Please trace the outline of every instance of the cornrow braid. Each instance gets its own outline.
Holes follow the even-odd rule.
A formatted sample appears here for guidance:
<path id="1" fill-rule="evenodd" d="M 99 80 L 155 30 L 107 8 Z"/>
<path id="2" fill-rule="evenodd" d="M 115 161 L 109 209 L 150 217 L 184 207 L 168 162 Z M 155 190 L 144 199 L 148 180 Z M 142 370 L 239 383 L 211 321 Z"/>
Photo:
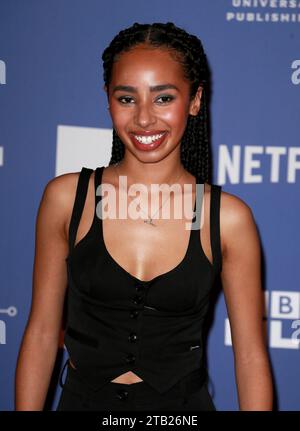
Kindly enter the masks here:
<path id="1" fill-rule="evenodd" d="M 182 66 L 185 77 L 190 83 L 190 99 L 194 97 L 199 86 L 202 86 L 201 104 L 199 112 L 196 116 L 189 115 L 185 131 L 181 139 L 180 156 L 184 168 L 203 182 L 211 183 L 211 160 L 209 138 L 208 98 L 209 84 L 209 71 L 207 59 L 201 42 L 198 37 L 188 33 L 171 22 L 163 23 L 141 24 L 135 22 L 132 26 L 120 31 L 102 53 L 103 67 L 103 77 L 105 85 L 109 87 L 114 62 L 123 52 L 128 51 L 140 44 L 147 44 L 152 47 L 168 49 L 170 53 Z M 113 142 L 111 158 L 109 165 L 119 162 L 124 156 L 125 146 L 113 128 Z"/>

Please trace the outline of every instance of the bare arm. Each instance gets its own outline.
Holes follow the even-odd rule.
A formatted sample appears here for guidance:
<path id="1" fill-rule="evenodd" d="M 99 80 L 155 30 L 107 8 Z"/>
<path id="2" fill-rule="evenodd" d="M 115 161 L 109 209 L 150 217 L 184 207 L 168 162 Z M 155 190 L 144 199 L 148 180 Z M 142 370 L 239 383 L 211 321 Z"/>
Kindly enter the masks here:
<path id="1" fill-rule="evenodd" d="M 75 197 L 75 191 L 74 182 L 77 174 L 66 174 L 53 179 L 49 182 L 45 188 L 38 211 L 36 223 L 35 254 L 33 272 L 32 300 L 30 313 L 23 337 L 18 359 L 15 378 L 15 410 L 43 410 L 44 405 L 57 353 L 61 328 L 64 300 L 67 284 L 67 275 L 65 259 L 68 253 L 68 242 L 66 236 L 66 221 L 70 216 L 71 207 L 70 203 Z"/>
<path id="2" fill-rule="evenodd" d="M 264 305 L 261 284 L 261 259 L 259 239 L 254 219 L 250 208 L 240 199 L 223 191 L 221 201 L 221 235 L 224 239 L 225 247 L 221 277 L 231 330 L 232 341 L 235 363 L 235 372 L 240 410 L 272 410 L 273 400 L 273 391 L 271 374 L 263 323 Z"/>

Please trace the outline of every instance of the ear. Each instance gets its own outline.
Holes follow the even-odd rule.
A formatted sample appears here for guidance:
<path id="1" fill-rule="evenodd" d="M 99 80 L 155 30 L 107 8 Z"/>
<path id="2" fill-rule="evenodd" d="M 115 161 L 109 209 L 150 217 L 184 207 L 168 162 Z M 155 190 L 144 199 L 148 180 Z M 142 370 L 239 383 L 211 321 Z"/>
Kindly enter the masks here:
<path id="1" fill-rule="evenodd" d="M 194 97 L 190 103 L 189 112 L 190 115 L 195 116 L 197 115 L 200 109 L 201 103 L 201 99 L 203 88 L 200 86 L 199 86 L 196 93 Z"/>

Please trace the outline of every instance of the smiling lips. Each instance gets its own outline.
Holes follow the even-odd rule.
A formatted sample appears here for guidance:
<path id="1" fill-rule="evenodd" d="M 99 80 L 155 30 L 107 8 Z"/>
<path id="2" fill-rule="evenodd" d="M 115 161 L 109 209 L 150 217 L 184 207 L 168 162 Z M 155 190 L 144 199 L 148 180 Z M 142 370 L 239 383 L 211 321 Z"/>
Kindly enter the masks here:
<path id="1" fill-rule="evenodd" d="M 158 148 L 162 143 L 167 133 L 166 131 L 153 131 L 149 132 L 145 132 L 134 134 L 136 133 L 130 133 L 131 140 L 136 147 L 141 150 L 146 151 L 152 150 Z"/>

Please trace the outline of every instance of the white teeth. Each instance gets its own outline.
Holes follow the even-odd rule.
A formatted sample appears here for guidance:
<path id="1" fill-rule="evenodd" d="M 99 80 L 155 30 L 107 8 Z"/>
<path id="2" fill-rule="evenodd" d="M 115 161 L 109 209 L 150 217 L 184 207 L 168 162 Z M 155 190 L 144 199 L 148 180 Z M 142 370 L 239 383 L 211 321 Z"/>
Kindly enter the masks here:
<path id="1" fill-rule="evenodd" d="M 160 134 L 149 136 L 134 135 L 135 138 L 140 142 L 144 144 L 149 144 L 159 139 L 163 136 L 163 132 L 162 134 Z"/>

